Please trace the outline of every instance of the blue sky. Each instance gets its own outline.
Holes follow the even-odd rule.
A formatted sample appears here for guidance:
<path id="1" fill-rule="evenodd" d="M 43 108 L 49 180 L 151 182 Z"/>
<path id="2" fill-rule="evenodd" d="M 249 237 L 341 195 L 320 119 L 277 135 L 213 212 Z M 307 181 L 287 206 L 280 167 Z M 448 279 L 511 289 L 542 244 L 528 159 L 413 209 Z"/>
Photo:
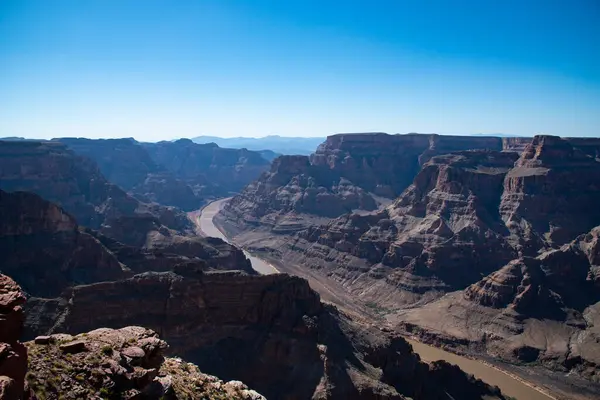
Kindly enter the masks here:
<path id="1" fill-rule="evenodd" d="M 339 132 L 382 131 L 393 133 L 430 132 L 448 134 L 500 133 L 526 135 L 545 133 L 566 136 L 600 136 L 600 3 L 596 0 L 420 0 L 408 1 L 218 0 L 172 1 L 138 0 L 1 0 L 0 5 L 0 135 L 45 138 L 64 136 L 107 137 L 134 137 L 145 141 L 202 135 L 233 136 L 323 136 Z"/>

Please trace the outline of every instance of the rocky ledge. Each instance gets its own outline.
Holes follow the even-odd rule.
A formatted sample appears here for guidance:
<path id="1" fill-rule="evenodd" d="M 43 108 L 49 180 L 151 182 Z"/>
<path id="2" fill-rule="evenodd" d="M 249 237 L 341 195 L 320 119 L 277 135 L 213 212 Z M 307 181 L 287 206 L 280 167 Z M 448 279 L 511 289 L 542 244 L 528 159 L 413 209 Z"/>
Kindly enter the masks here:
<path id="1" fill-rule="evenodd" d="M 219 399 L 264 400 L 263 396 L 238 381 L 225 382 L 213 376 L 202 373 L 197 366 L 177 358 L 165 358 L 164 353 L 168 348 L 168 343 L 158 338 L 157 333 L 142 327 L 131 326 L 119 329 L 102 328 L 76 335 L 58 334 L 47 336 L 40 336 L 25 344 L 29 355 L 29 368 L 26 378 L 28 385 L 38 398 L 87 399 L 180 399 Z"/>
<path id="2" fill-rule="evenodd" d="M 73 336 L 68 334 L 56 334 L 38 337 L 24 344 L 19 341 L 24 320 L 23 305 L 26 299 L 25 294 L 15 282 L 5 275 L 0 275 L 0 400 L 67 399 L 173 399 L 217 399 L 264 400 L 262 396 L 239 381 L 224 382 L 213 376 L 204 374 L 194 365 L 177 358 L 165 358 L 164 353 L 168 348 L 168 344 L 159 338 L 156 333 L 143 327 L 131 326 L 115 330 L 102 328 Z"/>

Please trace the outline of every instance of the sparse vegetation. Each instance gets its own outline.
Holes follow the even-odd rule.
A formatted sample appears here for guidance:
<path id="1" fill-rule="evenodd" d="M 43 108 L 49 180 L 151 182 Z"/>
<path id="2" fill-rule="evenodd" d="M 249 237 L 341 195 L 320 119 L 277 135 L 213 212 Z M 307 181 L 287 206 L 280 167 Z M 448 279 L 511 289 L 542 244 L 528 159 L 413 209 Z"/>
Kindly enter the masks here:
<path id="1" fill-rule="evenodd" d="M 103 387 L 99 389 L 99 394 L 102 399 L 109 399 L 113 397 L 112 389 L 111 391 L 109 388 Z"/>
<path id="2" fill-rule="evenodd" d="M 374 311 L 377 315 L 382 316 L 387 314 L 393 311 L 389 309 L 381 306 L 378 304 L 374 302 L 367 302 L 366 301 L 365 306 Z"/>

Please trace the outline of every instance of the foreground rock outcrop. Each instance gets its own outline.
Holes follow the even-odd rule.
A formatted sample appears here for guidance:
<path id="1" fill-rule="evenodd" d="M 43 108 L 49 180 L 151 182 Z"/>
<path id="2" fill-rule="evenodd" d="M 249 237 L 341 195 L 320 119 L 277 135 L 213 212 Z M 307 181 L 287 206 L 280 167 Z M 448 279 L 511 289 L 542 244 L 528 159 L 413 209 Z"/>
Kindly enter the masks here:
<path id="1" fill-rule="evenodd" d="M 73 336 L 66 334 L 40 336 L 24 344 L 19 342 L 24 319 L 23 307 L 25 295 L 14 281 L 5 275 L 0 275 L 0 400 L 55 399 L 132 399 L 137 398 L 150 399 L 219 399 L 262 400 L 262 396 L 239 381 L 224 382 L 213 376 L 204 374 L 194 365 L 177 358 L 165 358 L 164 354 L 169 345 L 158 337 L 156 333 L 143 327 L 131 326 L 116 330 L 103 328 Z"/>
<path id="2" fill-rule="evenodd" d="M 76 335 L 60 334 L 38 337 L 33 341 L 26 343 L 29 355 L 29 369 L 27 375 L 27 382 L 32 391 L 40 398 L 87 399 L 133 399 L 137 398 L 150 399 L 215 399 L 260 400 L 265 398 L 239 381 L 224 382 L 213 376 L 202 373 L 197 366 L 177 358 L 163 357 L 169 345 L 159 338 L 156 333 L 143 327 L 130 326 L 118 329 L 102 328 Z"/>

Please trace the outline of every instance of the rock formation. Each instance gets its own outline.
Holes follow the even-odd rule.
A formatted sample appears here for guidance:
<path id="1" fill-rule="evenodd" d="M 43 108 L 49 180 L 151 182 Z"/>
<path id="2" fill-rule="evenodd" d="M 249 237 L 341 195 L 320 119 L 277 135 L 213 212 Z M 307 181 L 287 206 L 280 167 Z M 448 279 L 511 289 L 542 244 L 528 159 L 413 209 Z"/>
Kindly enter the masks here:
<path id="1" fill-rule="evenodd" d="M 28 294 L 38 297 L 55 297 L 68 287 L 79 284 L 119 280 L 140 272 L 153 271 L 168 271 L 181 264 L 200 270 L 242 270 L 250 274 L 254 273 L 249 262 L 241 251 L 217 238 L 204 238 L 193 236 L 175 236 L 165 241 L 154 240 L 151 247 L 126 245 L 93 230 L 80 228 L 73 217 L 57 206 L 32 193 L 21 192 L 9 193 L 0 190 L 0 270 L 17 280 Z"/>
<path id="2" fill-rule="evenodd" d="M 140 143 L 131 138 L 125 139 L 106 139 L 94 140 L 82 138 L 60 138 L 52 141 L 62 143 L 78 155 L 93 160 L 107 179 L 140 200 L 174 206 L 187 210 L 196 210 L 209 199 L 222 197 L 238 190 L 255 178 L 268 167 L 269 162 L 261 157 L 260 153 L 246 150 L 225 149 L 209 144 L 205 145 L 195 144 L 188 140 L 181 140 L 176 142 Z M 20 144 L 26 140 L 16 140 Z"/>
<path id="3" fill-rule="evenodd" d="M 417 301 L 424 297 L 437 296 L 440 292 L 464 288 L 513 259 L 517 254 L 504 237 L 507 232 L 497 210 L 502 196 L 504 178 L 517 159 L 516 153 L 491 151 L 465 151 L 434 157 L 424 165 L 411 186 L 387 208 L 373 213 L 350 213 L 332 220 L 325 225 L 314 225 L 298 233 L 296 241 L 282 240 L 278 249 L 286 259 L 293 259 L 308 267 L 320 269 L 352 291 L 368 299 L 372 294 L 387 296 L 386 306 L 392 307 Z"/>
<path id="4" fill-rule="evenodd" d="M 600 186 L 600 162 L 566 140 L 549 136 L 538 136 L 528 143 L 521 155 L 510 151 L 460 151 L 432 158 L 423 164 L 410 186 L 389 206 L 373 212 L 350 212 L 320 225 L 307 217 L 308 225 L 297 224 L 298 232 L 293 241 L 281 238 L 276 249 L 279 254 L 314 268 L 322 269 L 352 290 L 355 283 L 360 293 L 365 293 L 363 280 L 384 279 L 387 284 L 418 293 L 463 289 L 521 256 L 534 257 L 543 252 L 558 248 L 600 224 Z M 393 136 L 375 134 L 368 136 L 332 136 L 312 157 L 311 164 L 300 157 L 284 166 L 287 173 L 281 173 L 283 158 L 274 162 L 272 172 L 246 188 L 243 194 L 233 198 L 219 219 L 224 226 L 249 224 L 255 215 L 264 215 L 258 220 L 263 227 L 270 221 L 278 228 L 277 219 L 286 214 L 285 224 L 291 225 L 290 210 L 304 214 L 322 212 L 326 207 L 305 208 L 307 195 L 292 185 L 319 165 L 326 163 L 331 171 L 337 171 L 355 182 L 367 181 L 367 176 L 379 176 L 371 169 L 365 172 L 366 165 L 377 165 L 365 161 L 355 170 L 350 154 L 365 156 L 379 141 L 388 141 L 386 148 L 403 159 L 402 151 L 392 146 L 395 140 L 409 140 L 418 144 L 428 137 L 419 135 Z M 452 144 L 452 136 L 432 140 L 428 151 L 466 146 L 464 139 Z M 379 185 L 372 180 L 359 187 L 369 196 Z M 268 233 L 287 233 L 282 229 L 271 228 Z M 242 223 L 236 219 L 239 210 L 244 210 Z M 398 176 L 390 170 L 380 175 Z M 421 161 L 429 155 L 421 153 Z M 388 159 L 387 167 L 394 164 Z M 356 204 L 356 208 L 369 209 Z"/>
<path id="5" fill-rule="evenodd" d="M 600 209 L 596 206 L 600 200 L 600 162 L 571 145 L 569 141 L 557 137 L 547 136 L 537 136 L 526 148 L 512 170 L 507 174 L 500 208 L 500 212 L 506 225 L 511 232 L 511 238 L 516 248 L 528 255 L 534 255 L 540 248 L 559 246 L 572 240 L 578 235 L 588 231 L 600 222 Z"/>
<path id="6" fill-rule="evenodd" d="M 36 337 L 34 341 L 23 344 L 19 342 L 24 318 L 22 306 L 25 302 L 25 295 L 14 281 L 5 275 L 0 275 L 0 400 L 28 400 L 52 398 L 74 399 L 93 398 L 115 398 L 173 399 L 217 399 L 262 400 L 262 396 L 239 381 L 224 382 L 213 376 L 204 374 L 194 365 L 177 358 L 165 358 L 164 353 L 168 348 L 168 344 L 159 338 L 155 332 L 142 327 L 130 326 L 116 330 L 103 328 L 76 335 L 60 334 Z"/>
<path id="7" fill-rule="evenodd" d="M 549 316 L 556 313 L 562 304 L 559 297 L 551 291 L 541 268 L 539 260 L 523 258 L 514 260 L 499 270 L 494 272 L 480 281 L 472 285 L 465 290 L 465 297 L 482 305 L 496 308 L 500 308 L 509 306 L 518 312 L 540 317 Z M 538 312 L 542 312 L 541 316 Z"/>
<path id="8" fill-rule="evenodd" d="M 144 181 L 149 175 L 156 173 L 165 171 L 150 156 L 140 143 L 131 138 L 115 139 L 98 139 L 98 140 L 82 138 L 62 138 L 53 140 L 62 143 L 78 155 L 92 160 L 97 164 L 99 169 L 106 179 L 122 188 L 124 191 L 129 191 L 137 185 Z"/>
<path id="9" fill-rule="evenodd" d="M 174 142 L 140 143 L 131 138 L 125 139 L 92 140 L 81 138 L 62 138 L 57 140 L 66 145 L 77 154 L 94 160 L 105 177 L 143 202 L 151 202 L 178 207 L 187 211 L 197 210 L 210 199 L 227 196 L 232 192 L 237 191 L 257 177 L 268 168 L 268 161 L 262 158 L 259 153 L 246 150 L 224 149 L 214 145 L 200 145 L 187 140 L 181 140 Z"/>
<path id="10" fill-rule="evenodd" d="M 377 204 L 373 197 L 365 191 L 346 180 L 340 179 L 336 182 L 334 176 L 327 170 L 319 172 L 319 167 L 312 166 L 307 156 L 283 156 L 274 160 L 270 172 L 262 174 L 259 180 L 248 185 L 241 195 L 234 197 L 227 205 L 227 211 L 231 210 L 247 224 L 255 224 L 270 225 L 277 230 L 285 230 L 289 228 L 294 228 L 294 222 L 298 223 L 296 229 L 304 227 L 309 224 L 308 220 L 303 223 L 299 215 L 313 214 L 325 217 L 334 217 L 357 208 L 370 209 L 375 209 Z"/>
<path id="11" fill-rule="evenodd" d="M 271 168 L 231 201 L 216 221 L 238 235 L 236 240 L 301 267 L 351 293 L 353 300 L 372 310 L 364 315 L 384 319 L 428 340 L 519 363 L 536 363 L 574 379 L 577 375 L 596 382 L 600 355 L 600 210 L 598 141 L 540 136 L 531 140 L 407 135 L 363 134 L 331 136 L 311 157 L 286 156 L 275 159 Z M 29 294 L 25 334 L 29 338 L 65 332 L 72 335 L 102 327 L 114 329 L 137 324 L 156 331 L 172 345 L 166 354 L 183 356 L 204 371 L 228 380 L 240 379 L 271 398 L 413 398 L 417 399 L 501 397 L 499 393 L 444 363 L 424 364 L 400 336 L 374 328 L 361 317 L 322 303 L 304 279 L 285 275 L 255 276 L 242 252 L 218 240 L 194 237 L 191 224 L 177 209 L 142 203 L 108 182 L 91 161 L 78 157 L 59 143 L 0 143 L 0 188 L 27 189 L 54 199 L 62 208 L 31 194 L 0 192 L 0 264 Z M 173 178 L 197 194 L 204 190 L 200 170 L 226 164 L 221 180 L 233 175 L 247 178 L 243 169 L 254 170 L 253 154 L 200 149 L 186 141 L 140 145 L 152 163 L 164 166 L 165 175 L 146 172 L 143 162 L 132 171 L 145 178 L 136 197 L 156 201 L 162 183 L 155 180 Z M 128 390 L 146 391 L 147 383 L 136 374 L 153 368 L 130 363 L 144 346 L 113 345 L 112 353 L 125 353 L 123 379 Z M 66 359 L 95 344 L 78 335 L 61 344 L 57 337 L 40 339 L 52 354 Z M 102 387 L 78 384 L 77 373 L 64 385 L 98 391 Z M 182 379 L 202 380 L 191 373 Z M 100 331 L 120 338 L 124 333 Z"/>
<path id="12" fill-rule="evenodd" d="M 242 149 L 234 149 L 222 148 L 214 144 L 197 144 L 188 139 L 182 139 L 172 142 L 142 143 L 143 147 L 154 161 L 176 177 L 187 183 L 196 195 L 211 198 L 225 197 L 240 190 L 268 169 L 270 163 L 261 156 L 259 152 Z"/>
<path id="13" fill-rule="evenodd" d="M 108 182 L 91 160 L 76 155 L 62 144 L 55 142 L 0 142 L 0 189 L 7 191 L 28 191 L 33 192 L 59 205 L 75 218 L 80 225 L 117 234 L 119 230 L 117 220 L 122 219 L 138 219 L 152 223 L 134 224 L 135 230 L 120 231 L 119 241 L 135 244 L 143 237 L 150 243 L 157 234 L 161 238 L 194 232 L 194 226 L 184 213 L 174 208 L 142 203 L 127 194 L 117 186 Z"/>
<path id="14" fill-rule="evenodd" d="M 330 136 L 309 158 L 302 156 L 283 156 L 273 162 L 270 172 L 264 174 L 256 181 L 250 184 L 227 204 L 223 214 L 228 219 L 241 226 L 254 226 L 258 224 L 278 232 L 297 231 L 326 220 L 313 217 L 334 218 L 354 210 L 374 210 L 398 196 L 408 187 L 422 165 L 433 156 L 459 150 L 478 149 L 503 150 L 502 139 L 491 137 L 468 137 L 410 134 L 406 135 L 389 135 L 382 133 L 365 134 L 342 134 Z"/>
<path id="15" fill-rule="evenodd" d="M 29 399 L 30 397 L 25 388 L 25 377 L 27 370 L 27 351 L 24 345 L 18 341 L 21 334 L 24 318 L 22 306 L 25 302 L 25 295 L 17 284 L 7 276 L 0 274 L 0 399 L 5 400 L 14 400 Z"/>
<path id="16" fill-rule="evenodd" d="M 326 140 L 311 157 L 311 164 L 327 167 L 337 175 L 345 178 L 357 186 L 377 195 L 392 198 L 397 197 L 408 186 L 422 165 L 435 155 L 444 154 L 454 151 L 481 149 L 502 150 L 502 140 L 494 137 L 468 137 L 412 134 L 404 135 L 388 135 L 381 132 L 371 134 L 341 134 L 330 136 Z"/>
<path id="17" fill-rule="evenodd" d="M 91 235 L 78 229 L 76 221 L 61 208 L 44 200 L 32 193 L 21 192 L 7 193 L 0 190 L 0 270 L 18 281 L 21 286 L 29 293 L 34 293 L 39 296 L 57 296 L 67 287 L 75 284 L 120 279 L 127 276 L 127 272 L 114 255 L 109 252 Z"/>
<path id="18" fill-rule="evenodd" d="M 580 137 L 575 137 L 573 138 L 565 138 L 571 145 L 584 153 L 589 156 L 596 159 L 600 159 L 600 138 Z"/>
<path id="19" fill-rule="evenodd" d="M 409 330 L 434 343 L 457 343 L 456 336 L 481 352 L 515 363 L 527 363 L 540 364 L 562 375 L 567 371 L 596 383 L 600 383 L 600 377 L 597 372 L 600 364 L 600 331 L 599 327 L 600 291 L 596 276 L 597 266 L 593 254 L 598 230 L 597 226 L 590 232 L 559 248 L 546 251 L 535 258 L 523 256 L 511 261 L 461 292 L 455 292 L 417 309 L 401 312 L 401 330 Z M 595 390 L 587 395 L 600 393 L 600 388 L 594 386 Z M 587 386 L 579 382 L 580 387 Z"/>
<path id="20" fill-rule="evenodd" d="M 146 272 L 132 276 L 98 277 L 100 282 L 81 285 L 77 278 L 102 265 L 87 264 L 83 256 L 78 274 L 70 272 L 72 259 L 88 248 L 79 248 L 77 242 L 54 255 L 53 263 L 45 266 L 46 281 L 27 281 L 30 275 L 40 274 L 35 263 L 15 264 L 16 257 L 5 264 L 19 279 L 29 284 L 24 336 L 35 341 L 29 344 L 31 367 L 27 379 L 33 391 L 43 397 L 61 396 L 67 398 L 147 395 L 151 398 L 177 398 L 220 390 L 235 396 L 257 396 L 240 383 L 224 384 L 200 374 L 197 368 L 174 360 L 162 361 L 161 353 L 182 356 L 198 365 L 202 371 L 215 374 L 227 380 L 242 380 L 271 398 L 396 399 L 439 399 L 448 393 L 459 398 L 503 398 L 497 390 L 445 365 L 430 366 L 421 362 L 405 341 L 321 303 L 319 297 L 303 279 L 282 274 L 259 276 L 239 271 L 219 272 L 211 268 L 227 245 L 216 239 L 206 239 L 213 249 L 205 249 L 205 260 L 180 262 L 172 266 L 168 272 Z M 27 241 L 27 235 L 34 235 L 39 241 L 28 240 L 34 246 L 53 246 L 40 239 L 71 243 L 60 235 L 65 231 L 74 232 L 70 238 L 87 235 L 100 259 L 117 260 L 124 273 L 142 267 L 148 250 L 124 245 L 90 230 L 80 230 L 67 213 L 33 194 L 3 193 L 3 200 L 15 213 L 1 215 L 4 235 Z M 2 291 L 4 322 L 17 327 L 23 296 L 10 289 L 7 296 Z M 7 360 L 25 365 L 14 336 L 4 339 L 10 346 Z M 10 368 L 12 381 L 5 379 L 7 390 L 13 390 L 15 379 L 21 379 L 26 370 L 13 363 Z M 145 328 L 120 328 L 131 325 L 143 326 L 159 333 L 172 347 L 167 351 L 163 342 Z M 21 253 L 38 250 L 18 248 Z M 3 326 L 2 333 L 14 331 Z M 104 266 L 108 271 L 115 263 Z M 192 390 L 190 382 L 198 386 Z"/>
<path id="21" fill-rule="evenodd" d="M 206 190 L 202 193 L 196 193 L 189 184 L 182 180 L 177 178 L 172 173 L 165 171 L 147 174 L 138 184 L 130 189 L 130 193 L 141 201 L 146 202 L 153 202 L 161 204 L 174 206 L 186 211 L 191 211 L 199 209 L 215 196 L 212 189 Z M 210 186 L 207 181 L 207 186 Z M 203 179 L 199 177 L 198 180 Z"/>
<path id="22" fill-rule="evenodd" d="M 522 137 L 503 137 L 502 140 L 502 151 L 512 151 L 520 153 L 524 150 L 527 145 L 531 142 L 532 138 Z"/>

